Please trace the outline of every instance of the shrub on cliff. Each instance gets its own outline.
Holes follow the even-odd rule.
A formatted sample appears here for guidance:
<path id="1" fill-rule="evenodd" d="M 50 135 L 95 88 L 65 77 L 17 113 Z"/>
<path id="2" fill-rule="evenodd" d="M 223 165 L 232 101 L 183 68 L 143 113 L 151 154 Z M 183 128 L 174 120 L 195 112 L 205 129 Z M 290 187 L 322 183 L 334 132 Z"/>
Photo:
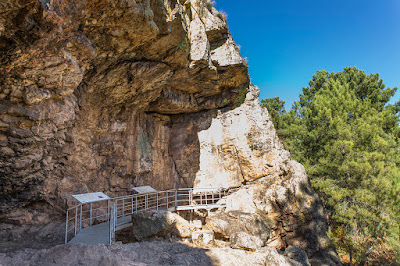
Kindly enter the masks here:
<path id="1" fill-rule="evenodd" d="M 261 104 L 269 109 L 280 137 L 295 159 L 304 165 L 311 179 L 312 184 L 320 196 L 329 214 L 332 234 L 337 247 L 347 251 L 350 256 L 361 253 L 358 257 L 368 261 L 368 251 L 371 247 L 366 244 L 365 247 L 353 239 L 360 233 L 376 239 L 395 238 L 399 241 L 400 187 L 400 134 L 399 121 L 400 101 L 394 105 L 387 104 L 398 88 L 386 88 L 379 74 L 368 74 L 354 67 L 347 67 L 342 72 L 332 73 L 318 71 L 309 82 L 309 86 L 304 88 L 299 101 L 295 102 L 289 112 L 285 112 L 279 98 L 271 100 L 263 100 Z"/>

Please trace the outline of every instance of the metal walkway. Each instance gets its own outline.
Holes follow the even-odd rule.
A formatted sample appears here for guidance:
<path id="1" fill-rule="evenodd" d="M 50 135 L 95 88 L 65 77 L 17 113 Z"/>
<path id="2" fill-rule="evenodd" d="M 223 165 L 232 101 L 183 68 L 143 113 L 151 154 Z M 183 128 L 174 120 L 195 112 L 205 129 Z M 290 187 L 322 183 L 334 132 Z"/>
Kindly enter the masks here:
<path id="1" fill-rule="evenodd" d="M 163 210 L 178 211 L 200 209 L 204 209 L 209 210 L 226 206 L 225 200 L 227 195 L 227 190 L 222 188 L 186 188 L 184 189 L 177 189 L 140 194 L 129 195 L 121 197 L 117 197 L 106 201 L 101 201 L 83 204 L 80 204 L 67 210 L 66 217 L 65 243 L 77 243 L 77 242 L 89 244 L 111 244 L 115 239 L 115 232 L 131 225 L 132 221 L 132 214 L 148 210 Z"/>

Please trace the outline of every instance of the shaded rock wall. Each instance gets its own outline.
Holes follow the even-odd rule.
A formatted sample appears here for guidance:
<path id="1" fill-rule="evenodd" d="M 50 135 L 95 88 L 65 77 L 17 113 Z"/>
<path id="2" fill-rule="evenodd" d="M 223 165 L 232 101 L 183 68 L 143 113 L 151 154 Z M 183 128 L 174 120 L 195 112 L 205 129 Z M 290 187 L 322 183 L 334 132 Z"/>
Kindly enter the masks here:
<path id="1" fill-rule="evenodd" d="M 0 16 L 0 176 L 0 218 L 3 223 L 20 224 L 43 222 L 39 210 L 50 205 L 54 211 L 61 214 L 71 203 L 71 194 L 103 190 L 111 195 L 125 194 L 134 186 L 147 184 L 159 189 L 167 189 L 182 185 L 174 162 L 171 130 L 173 115 L 212 110 L 237 103 L 245 92 L 249 82 L 247 67 L 230 35 L 225 19 L 206 1 L 167 1 L 155 0 L 133 1 L 114 0 L 62 1 L 25 0 L 11 1 L 2 0 L 1 4 L 4 8 Z M 7 215 L 18 208 L 30 217 L 29 213 L 38 213 L 31 219 Z"/>

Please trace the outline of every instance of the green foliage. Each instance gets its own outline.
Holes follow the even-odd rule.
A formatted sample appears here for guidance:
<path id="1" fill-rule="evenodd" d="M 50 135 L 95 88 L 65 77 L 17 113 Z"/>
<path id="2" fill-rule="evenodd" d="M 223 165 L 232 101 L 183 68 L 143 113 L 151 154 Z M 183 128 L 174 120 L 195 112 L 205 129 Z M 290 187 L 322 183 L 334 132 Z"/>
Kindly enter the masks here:
<path id="1" fill-rule="evenodd" d="M 358 244 L 346 239 L 356 232 L 361 232 L 374 238 L 381 238 L 388 234 L 398 238 L 400 219 L 400 155 L 399 138 L 400 134 L 399 119 L 400 102 L 389 106 L 388 102 L 398 88 L 386 88 L 378 74 L 368 74 L 354 67 L 349 67 L 338 73 L 318 71 L 309 82 L 309 86 L 304 88 L 299 101 L 295 102 L 289 112 L 284 111 L 282 102 L 278 98 L 262 100 L 262 105 L 268 107 L 280 137 L 295 159 L 304 165 L 311 179 L 313 187 L 317 191 L 329 213 L 331 226 L 337 239 L 347 240 L 335 242 L 343 248 L 350 251 Z M 349 236 L 343 237 L 345 231 Z"/>
<path id="2" fill-rule="evenodd" d="M 267 108 L 268 111 L 271 116 L 273 121 L 276 128 L 279 128 L 282 121 L 281 119 L 283 114 L 286 112 L 284 108 L 284 106 L 285 102 L 281 100 L 280 99 L 279 97 L 275 97 L 273 98 L 269 98 L 261 100 L 261 106 Z"/>

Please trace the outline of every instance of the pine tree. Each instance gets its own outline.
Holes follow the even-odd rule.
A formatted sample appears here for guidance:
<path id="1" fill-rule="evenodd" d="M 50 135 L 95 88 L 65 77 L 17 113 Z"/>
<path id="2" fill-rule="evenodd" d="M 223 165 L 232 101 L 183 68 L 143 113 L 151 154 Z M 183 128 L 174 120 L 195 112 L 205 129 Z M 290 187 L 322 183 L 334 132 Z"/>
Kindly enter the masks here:
<path id="1" fill-rule="evenodd" d="M 320 196 L 329 214 L 334 237 L 341 238 L 344 231 L 350 236 L 358 232 L 377 238 L 390 234 L 399 234 L 400 214 L 399 196 L 400 186 L 399 108 L 400 104 L 389 105 L 388 102 L 398 88 L 386 88 L 378 73 L 369 75 L 353 66 L 336 73 L 323 71 L 318 71 L 309 82 L 309 86 L 304 88 L 299 101 L 295 102 L 289 113 L 270 103 L 280 103 L 280 99 L 264 100 L 262 104 L 279 109 L 273 110 L 275 125 L 281 138 L 296 160 L 305 165 L 313 186 Z M 346 248 L 350 253 L 358 243 L 349 246 L 346 242 Z"/>
<path id="2" fill-rule="evenodd" d="M 271 116 L 273 121 L 276 128 L 279 128 L 281 122 L 281 118 L 284 113 L 285 113 L 285 109 L 284 106 L 285 102 L 279 99 L 281 98 L 277 97 L 273 97 L 275 98 L 271 98 L 263 99 L 261 101 L 261 106 L 267 108 L 268 111 Z"/>

